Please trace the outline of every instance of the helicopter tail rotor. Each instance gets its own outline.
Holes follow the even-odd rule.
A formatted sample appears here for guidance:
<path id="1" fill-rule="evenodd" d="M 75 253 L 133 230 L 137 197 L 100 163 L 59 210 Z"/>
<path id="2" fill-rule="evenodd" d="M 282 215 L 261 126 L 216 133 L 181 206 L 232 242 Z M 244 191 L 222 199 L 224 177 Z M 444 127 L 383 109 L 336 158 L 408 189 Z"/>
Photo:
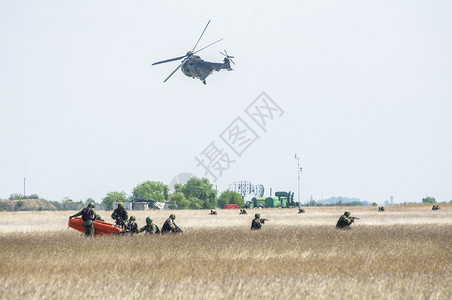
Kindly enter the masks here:
<path id="1" fill-rule="evenodd" d="M 226 53 L 222 53 L 220 50 L 220 54 L 222 54 L 227 59 L 233 63 L 235 65 L 234 61 L 231 59 L 235 57 L 234 56 L 228 55 L 227 51 L 225 50 L 223 51 Z"/>

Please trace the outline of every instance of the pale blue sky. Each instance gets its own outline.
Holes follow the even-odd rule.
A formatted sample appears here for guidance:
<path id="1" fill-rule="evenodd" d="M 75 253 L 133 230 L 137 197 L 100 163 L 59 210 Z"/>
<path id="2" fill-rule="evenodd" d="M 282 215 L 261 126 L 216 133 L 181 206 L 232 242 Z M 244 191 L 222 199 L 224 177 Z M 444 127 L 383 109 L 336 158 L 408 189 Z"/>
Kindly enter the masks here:
<path id="1" fill-rule="evenodd" d="M 236 161 L 216 181 L 220 192 L 233 181 L 244 180 L 264 184 L 267 189 L 296 191 L 297 179 L 295 153 L 300 155 L 303 168 L 301 179 L 301 199 L 341 196 L 381 203 L 393 195 L 395 202 L 419 201 L 428 194 L 440 201 L 452 201 L 452 143 L 451 138 L 452 26 L 450 1 L 81 1 L 18 1 L 2 0 L 0 6 L 0 197 L 5 199 L 12 193 L 22 193 L 26 161 L 27 194 L 35 193 L 50 200 L 94 198 L 97 202 L 112 190 L 130 192 L 135 185 L 145 180 L 156 180 L 168 183 L 179 173 L 186 172 L 203 175 L 195 159 L 213 141 Z M 256 126 L 244 111 L 263 91 L 285 112 L 269 123 L 267 133 L 254 127 L 259 137 L 239 158 L 221 141 L 220 134 L 239 116 L 250 126 Z M 204 46 L 220 38 L 225 40 L 199 53 L 204 60 L 221 61 L 223 48 L 235 57 L 235 71 L 215 73 L 207 79 L 207 86 L 178 72 L 166 83 L 162 82 L 176 66 L 176 62 L 150 67 L 153 62 L 182 55 L 192 48 L 209 18 L 211 23 L 200 44 Z"/>

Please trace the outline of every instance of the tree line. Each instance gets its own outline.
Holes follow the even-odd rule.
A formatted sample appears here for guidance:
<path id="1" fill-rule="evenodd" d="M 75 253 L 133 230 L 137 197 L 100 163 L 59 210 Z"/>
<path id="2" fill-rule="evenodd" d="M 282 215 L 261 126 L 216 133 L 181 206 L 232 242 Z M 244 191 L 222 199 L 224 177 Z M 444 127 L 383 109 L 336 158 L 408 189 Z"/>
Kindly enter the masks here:
<path id="1" fill-rule="evenodd" d="M 134 187 L 129 197 L 125 192 L 113 191 L 109 192 L 102 200 L 103 209 L 110 210 L 113 208 L 113 203 L 120 202 L 151 200 L 158 202 L 168 202 L 170 209 L 214 209 L 217 207 L 224 207 L 225 204 L 237 204 L 238 208 L 243 208 L 245 203 L 243 197 L 238 193 L 233 191 L 227 190 L 223 192 L 218 197 L 218 192 L 209 181 L 207 178 L 200 178 L 192 177 L 184 184 L 176 184 L 174 188 L 176 190 L 170 195 L 168 185 L 158 181 L 145 181 Z"/>

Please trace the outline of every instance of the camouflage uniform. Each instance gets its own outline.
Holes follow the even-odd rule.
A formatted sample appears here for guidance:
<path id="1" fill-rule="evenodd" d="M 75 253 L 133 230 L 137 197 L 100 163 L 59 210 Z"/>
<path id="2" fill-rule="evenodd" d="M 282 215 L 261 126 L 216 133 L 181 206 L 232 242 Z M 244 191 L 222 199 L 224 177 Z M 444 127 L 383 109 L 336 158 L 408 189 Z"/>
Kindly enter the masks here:
<path id="1" fill-rule="evenodd" d="M 89 203 L 87 207 L 83 209 L 79 212 L 69 217 L 72 218 L 86 214 L 87 214 L 88 218 L 87 220 L 83 220 L 83 224 L 85 231 L 85 236 L 94 236 L 94 228 L 93 221 L 96 220 L 102 220 L 101 216 L 94 210 L 95 205 L 93 202 Z"/>
<path id="2" fill-rule="evenodd" d="M 217 212 L 213 210 L 211 210 L 210 215 L 217 215 Z"/>
<path id="3" fill-rule="evenodd" d="M 161 233 L 163 234 L 171 232 L 174 233 L 181 232 L 180 228 L 176 225 L 174 221 L 176 217 L 174 214 L 171 214 L 170 216 L 165 222 L 162 227 Z"/>
<path id="4" fill-rule="evenodd" d="M 138 224 L 137 225 L 135 216 L 131 216 L 128 222 L 128 232 L 132 233 L 130 234 L 139 233 Z"/>
<path id="5" fill-rule="evenodd" d="M 350 214 L 350 212 L 346 211 L 339 219 L 336 225 L 336 228 L 341 229 L 349 229 L 351 224 L 354 222 L 353 219 L 351 219 L 349 218 Z"/>
<path id="6" fill-rule="evenodd" d="M 146 225 L 139 229 L 139 233 L 143 232 L 143 231 L 147 234 L 159 234 L 160 232 L 160 231 L 157 225 L 154 224 L 152 219 L 149 217 L 147 217 L 146 220 Z"/>
<path id="7" fill-rule="evenodd" d="M 119 202 L 118 206 L 113 212 L 111 216 L 111 218 L 115 220 L 116 221 L 116 225 L 118 225 L 122 226 L 123 230 L 127 225 L 128 215 L 127 210 L 123 208 L 123 204 Z"/>
<path id="8" fill-rule="evenodd" d="M 255 214 L 255 218 L 252 221 L 251 228 L 252 230 L 261 229 L 262 225 L 260 218 L 260 214 Z"/>

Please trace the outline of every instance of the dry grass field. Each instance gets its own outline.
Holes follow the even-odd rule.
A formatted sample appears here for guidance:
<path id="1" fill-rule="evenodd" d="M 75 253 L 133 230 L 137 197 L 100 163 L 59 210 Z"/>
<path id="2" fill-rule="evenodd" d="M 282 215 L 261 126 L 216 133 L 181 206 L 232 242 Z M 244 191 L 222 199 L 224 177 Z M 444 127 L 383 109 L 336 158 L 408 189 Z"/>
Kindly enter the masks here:
<path id="1" fill-rule="evenodd" d="M 184 230 L 184 234 L 159 236 L 108 236 L 96 238 L 85 238 L 75 230 L 67 228 L 67 217 L 75 212 L 0 212 L 0 299 L 70 299 L 81 298 L 116 299 L 292 299 L 452 299 L 452 205 L 441 205 L 442 210 L 432 211 L 429 205 L 387 207 L 387 212 L 378 212 L 376 207 L 348 207 L 353 216 L 360 217 L 351 230 L 335 230 L 335 222 L 347 208 L 341 207 L 306 208 L 306 213 L 298 214 L 296 209 L 261 209 L 261 216 L 270 219 L 259 232 L 249 230 L 253 214 L 258 210 L 248 210 L 248 215 L 239 215 L 237 210 L 218 210 L 218 216 L 210 216 L 207 211 L 175 211 L 177 224 Z M 146 216 L 151 215 L 159 227 L 172 211 L 143 211 L 134 213 L 140 226 L 144 225 Z M 105 220 L 109 222 L 111 212 L 98 211 Z"/>

